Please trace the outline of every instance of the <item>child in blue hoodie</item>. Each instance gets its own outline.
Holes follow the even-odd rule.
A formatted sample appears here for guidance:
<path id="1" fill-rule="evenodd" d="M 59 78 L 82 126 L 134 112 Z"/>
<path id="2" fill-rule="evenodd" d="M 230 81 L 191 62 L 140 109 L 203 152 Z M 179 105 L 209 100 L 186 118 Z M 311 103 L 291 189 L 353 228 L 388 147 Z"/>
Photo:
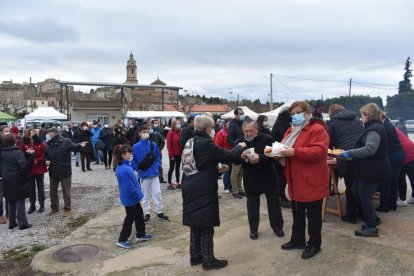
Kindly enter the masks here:
<path id="1" fill-rule="evenodd" d="M 136 235 L 136 241 L 145 241 L 149 240 L 153 237 L 145 233 L 145 225 L 142 207 L 141 208 L 140 202 L 144 196 L 139 185 L 134 173 L 133 169 L 130 164 L 133 158 L 131 148 L 127 145 L 123 145 L 118 148 L 116 154 L 117 162 L 116 175 L 118 182 L 120 200 L 122 205 L 125 206 L 126 214 L 121 232 L 117 244 L 120 247 L 128 249 L 134 248 L 128 241 L 132 231 L 132 226 L 135 221 Z"/>
<path id="2" fill-rule="evenodd" d="M 159 176 L 160 158 L 160 152 L 156 143 L 149 140 L 149 124 L 143 123 L 140 127 L 139 131 L 140 141 L 134 145 L 132 149 L 133 155 L 132 167 L 139 172 L 139 177 L 141 180 L 142 188 L 144 196 L 143 201 L 144 212 L 145 216 L 144 217 L 145 223 L 148 223 L 150 219 L 150 196 L 152 195 L 156 209 L 158 219 L 169 222 L 170 218 L 163 213 L 163 207 L 161 195 Z M 150 167 L 143 169 L 139 169 L 140 165 L 144 160 L 149 151 L 153 153 L 154 160 Z"/>

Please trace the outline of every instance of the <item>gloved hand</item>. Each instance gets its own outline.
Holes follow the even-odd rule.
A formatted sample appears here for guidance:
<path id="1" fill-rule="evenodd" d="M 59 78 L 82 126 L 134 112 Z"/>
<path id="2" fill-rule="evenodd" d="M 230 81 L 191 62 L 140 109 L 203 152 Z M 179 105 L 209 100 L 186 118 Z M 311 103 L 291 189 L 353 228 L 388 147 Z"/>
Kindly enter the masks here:
<path id="1" fill-rule="evenodd" d="M 350 151 L 344 151 L 343 153 L 339 155 L 340 158 L 347 159 L 351 158 L 351 156 L 349 152 Z"/>

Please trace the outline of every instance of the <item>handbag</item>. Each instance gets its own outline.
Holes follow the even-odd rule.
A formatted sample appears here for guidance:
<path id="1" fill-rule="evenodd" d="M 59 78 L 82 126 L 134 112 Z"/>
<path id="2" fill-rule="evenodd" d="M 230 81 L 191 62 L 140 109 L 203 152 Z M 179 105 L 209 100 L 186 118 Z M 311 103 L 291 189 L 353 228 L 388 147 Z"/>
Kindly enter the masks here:
<path id="1" fill-rule="evenodd" d="M 150 150 L 146 155 L 140 164 L 139 163 L 138 169 L 141 170 L 146 170 L 150 168 L 153 164 L 155 160 L 155 156 L 153 152 L 153 142 L 150 141 Z"/>
<path id="2" fill-rule="evenodd" d="M 106 149 L 106 147 L 105 142 L 104 144 L 101 140 L 97 140 L 96 145 L 95 143 L 95 148 L 97 149 L 102 149 L 100 150 L 105 149 Z"/>

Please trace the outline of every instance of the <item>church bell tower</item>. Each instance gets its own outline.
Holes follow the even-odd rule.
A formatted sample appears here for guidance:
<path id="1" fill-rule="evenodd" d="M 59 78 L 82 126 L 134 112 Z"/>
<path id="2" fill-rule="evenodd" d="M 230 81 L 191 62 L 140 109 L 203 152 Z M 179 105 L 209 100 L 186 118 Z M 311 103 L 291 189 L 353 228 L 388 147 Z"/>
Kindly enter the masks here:
<path id="1" fill-rule="evenodd" d="M 137 75 L 137 68 L 135 59 L 134 59 L 132 51 L 131 51 L 129 59 L 127 62 L 126 71 L 127 69 L 127 78 L 125 82 L 125 84 L 138 84 Z"/>

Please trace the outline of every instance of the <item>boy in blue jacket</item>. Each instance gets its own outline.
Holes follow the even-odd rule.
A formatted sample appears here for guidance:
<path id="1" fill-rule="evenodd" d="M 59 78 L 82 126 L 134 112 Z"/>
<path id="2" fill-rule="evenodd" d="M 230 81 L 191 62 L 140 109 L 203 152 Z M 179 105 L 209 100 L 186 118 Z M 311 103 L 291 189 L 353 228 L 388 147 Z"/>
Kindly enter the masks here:
<path id="1" fill-rule="evenodd" d="M 164 215 L 161 194 L 159 178 L 160 156 L 160 152 L 157 144 L 149 140 L 149 127 L 145 122 L 139 128 L 140 141 L 133 146 L 132 150 L 133 156 L 132 167 L 139 172 L 139 177 L 141 181 L 144 196 L 143 201 L 144 217 L 145 223 L 148 223 L 150 219 L 150 194 L 152 193 L 153 200 L 156 208 L 157 218 L 164 221 L 168 221 L 170 220 L 168 216 Z M 152 152 L 154 157 L 153 162 L 148 168 L 140 168 L 144 160 L 149 152 Z"/>
<path id="2" fill-rule="evenodd" d="M 116 174 L 118 182 L 120 200 L 122 205 L 125 206 L 126 214 L 121 232 L 117 244 L 120 247 L 128 249 L 134 248 L 128 241 L 132 231 L 132 226 L 135 221 L 136 235 L 136 241 L 145 241 L 149 240 L 153 237 L 145 233 L 145 225 L 142 207 L 141 208 L 140 201 L 144 196 L 142 192 L 130 163 L 133 158 L 131 149 L 127 144 L 119 147 L 116 153 L 117 163 Z"/>

